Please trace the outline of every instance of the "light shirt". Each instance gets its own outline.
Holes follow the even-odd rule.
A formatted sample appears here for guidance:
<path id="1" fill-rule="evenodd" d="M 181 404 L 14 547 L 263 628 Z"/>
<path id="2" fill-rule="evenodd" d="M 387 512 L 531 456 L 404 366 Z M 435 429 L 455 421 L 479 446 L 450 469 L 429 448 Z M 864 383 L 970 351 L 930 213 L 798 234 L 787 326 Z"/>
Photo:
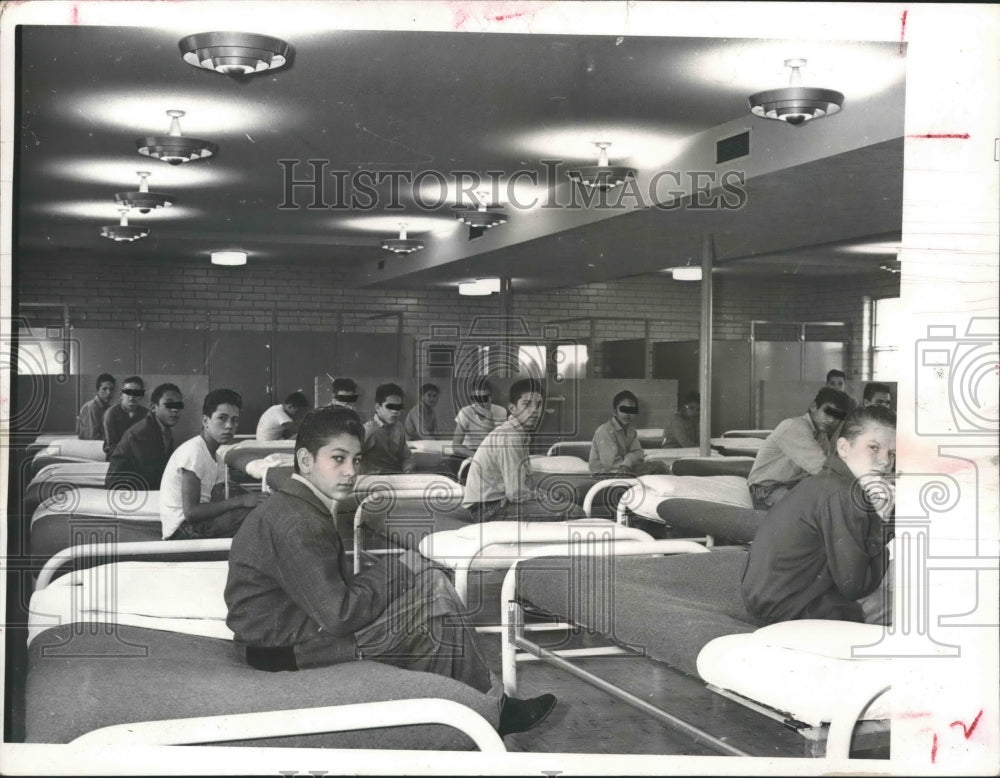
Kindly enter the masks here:
<path id="1" fill-rule="evenodd" d="M 783 420 L 764 441 L 758 450 L 748 480 L 749 485 L 769 482 L 790 483 L 799 481 L 811 475 L 819 473 L 832 449 L 829 437 L 815 427 L 808 412 L 800 416 Z"/>
<path id="2" fill-rule="evenodd" d="M 78 438 L 82 440 L 104 440 L 104 435 L 103 419 L 105 414 L 110 407 L 110 403 L 104 402 L 99 396 L 95 396 L 81 407 L 77 420 L 77 425 L 76 429 Z"/>
<path id="3" fill-rule="evenodd" d="M 404 429 L 407 440 L 419 440 L 425 438 L 435 438 L 438 432 L 437 419 L 434 407 L 427 406 L 421 402 L 416 408 L 412 408 L 406 415 L 404 423 Z"/>
<path id="4" fill-rule="evenodd" d="M 293 473 L 291 479 L 298 481 L 310 489 L 321 503 L 330 509 L 331 517 L 335 516 L 337 502 L 326 496 L 314 485 L 305 477 L 298 473 Z"/>
<path id="5" fill-rule="evenodd" d="M 160 485 L 160 514 L 163 540 L 169 538 L 180 526 L 184 520 L 182 492 L 182 470 L 190 471 L 200 479 L 201 487 L 199 499 L 200 504 L 211 502 L 212 491 L 216 485 L 226 483 L 226 466 L 220 463 L 211 455 L 203 438 L 199 435 L 186 441 L 175 449 L 167 463 Z"/>
<path id="6" fill-rule="evenodd" d="M 489 433 L 477 449 L 470 466 L 462 504 L 466 507 L 481 503 L 505 499 L 511 502 L 523 502 L 535 497 L 529 449 L 530 435 L 515 419 L 511 418 Z"/>
<path id="7" fill-rule="evenodd" d="M 491 403 L 489 414 L 484 413 L 475 405 L 469 405 L 461 408 L 456 417 L 456 432 L 461 431 L 463 434 L 462 445 L 473 450 L 477 449 L 489 433 L 496 429 L 507 420 L 507 411 L 500 406 Z"/>
<path id="8" fill-rule="evenodd" d="M 637 432 L 633 426 L 623 427 L 617 419 L 613 418 L 596 429 L 594 436 L 589 457 L 589 469 L 591 473 L 612 473 L 625 471 L 646 458 L 638 438 Z"/>
<path id="9" fill-rule="evenodd" d="M 256 439 L 270 441 L 283 439 L 282 429 L 282 425 L 294 421 L 284 409 L 283 404 L 277 404 L 268 408 L 260 417 L 256 430 Z"/>

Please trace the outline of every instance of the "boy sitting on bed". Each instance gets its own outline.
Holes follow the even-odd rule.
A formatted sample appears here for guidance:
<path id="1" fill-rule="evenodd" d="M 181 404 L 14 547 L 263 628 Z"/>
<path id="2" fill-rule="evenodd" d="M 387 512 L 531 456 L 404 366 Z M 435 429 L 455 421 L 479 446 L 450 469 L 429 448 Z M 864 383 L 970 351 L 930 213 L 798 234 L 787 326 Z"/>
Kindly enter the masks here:
<path id="1" fill-rule="evenodd" d="M 403 388 L 393 383 L 378 385 L 375 395 L 376 406 L 374 416 L 364 426 L 364 440 L 362 452 L 362 473 L 370 474 L 413 473 L 415 465 L 415 461 L 407 444 L 405 431 L 399 419 L 404 406 L 403 401 Z"/>
<path id="2" fill-rule="evenodd" d="M 895 457 L 895 414 L 885 407 L 869 406 L 853 410 L 846 419 L 834 450 L 820 473 L 801 482 L 768 513 L 751 546 L 740 589 L 749 612 L 765 624 L 798 619 L 825 619 L 885 624 L 890 622 L 892 571 L 887 569 L 886 541 L 892 530 Z"/>
<path id="3" fill-rule="evenodd" d="M 167 463 L 160 483 L 160 513 L 164 540 L 233 537 L 246 516 L 266 495 L 262 493 L 240 493 L 227 499 L 225 495 L 227 468 L 215 459 L 219 445 L 232 443 L 238 427 L 242 398 L 237 392 L 227 389 L 218 389 L 210 392 L 203 403 L 202 432 L 176 448 Z"/>
<path id="4" fill-rule="evenodd" d="M 114 377 L 107 373 L 101 373 L 96 380 L 96 395 L 81 407 L 77 419 L 76 430 L 79 440 L 104 440 L 103 418 L 111 406 L 110 402 L 115 390 L 116 381 Z"/>
<path id="5" fill-rule="evenodd" d="M 589 461 L 590 473 L 610 475 L 632 475 L 669 474 L 669 464 L 656 460 L 647 461 L 633 424 L 633 417 L 639 413 L 639 404 L 636 395 L 628 390 L 623 390 L 614 396 L 612 404 L 613 411 L 611 419 L 597 428 L 593 438 Z"/>
<path id="6" fill-rule="evenodd" d="M 509 389 L 509 419 L 488 434 L 476 451 L 470 466 L 463 503 L 477 522 L 500 520 L 525 521 L 558 521 L 584 517 L 582 508 L 554 491 L 536 489 L 530 463 L 529 442 L 541 417 L 544 401 L 541 385 L 535 380 L 526 378 L 514 382 Z"/>
<path id="7" fill-rule="evenodd" d="M 540 723 L 556 704 L 551 694 L 524 701 L 503 696 L 489 670 L 463 606 L 445 573 L 415 552 L 380 557 L 374 565 L 354 576 L 334 521 L 337 501 L 349 497 L 354 489 L 364 432 L 358 415 L 351 409 L 330 406 L 313 411 L 303 420 L 296 442 L 293 477 L 247 517 L 232 544 L 225 595 L 228 611 L 227 623 L 251 666 L 264 671 L 298 670 L 366 659 L 453 678 L 496 698 L 500 735 L 524 731 Z"/>
<path id="8" fill-rule="evenodd" d="M 330 407 L 343 407 L 354 409 L 359 396 L 359 390 L 357 384 L 353 379 L 344 377 L 339 377 L 332 380 L 331 386 L 332 396 Z"/>
<path id="9" fill-rule="evenodd" d="M 287 395 L 282 403 L 271 406 L 260 417 L 256 430 L 255 439 L 265 441 L 274 441 L 294 438 L 297 433 L 299 424 L 309 409 L 310 403 L 303 391 L 296 391 Z"/>
<path id="10" fill-rule="evenodd" d="M 811 475 L 819 473 L 830 454 L 838 427 L 852 409 L 852 399 L 843 392 L 828 386 L 821 388 L 805 414 L 781 421 L 764 441 L 758 450 L 748 478 L 748 484 L 755 509 L 767 510 L 776 504 L 797 484 Z"/>

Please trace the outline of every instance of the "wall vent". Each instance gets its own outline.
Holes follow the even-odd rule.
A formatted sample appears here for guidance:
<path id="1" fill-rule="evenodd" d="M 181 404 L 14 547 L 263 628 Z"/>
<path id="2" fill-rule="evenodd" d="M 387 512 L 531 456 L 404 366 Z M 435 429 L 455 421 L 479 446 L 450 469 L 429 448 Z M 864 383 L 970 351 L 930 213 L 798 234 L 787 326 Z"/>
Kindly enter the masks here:
<path id="1" fill-rule="evenodd" d="M 716 164 L 725 163 L 743 157 L 749 156 L 750 152 L 750 131 L 749 129 L 736 135 L 717 141 L 716 148 Z"/>

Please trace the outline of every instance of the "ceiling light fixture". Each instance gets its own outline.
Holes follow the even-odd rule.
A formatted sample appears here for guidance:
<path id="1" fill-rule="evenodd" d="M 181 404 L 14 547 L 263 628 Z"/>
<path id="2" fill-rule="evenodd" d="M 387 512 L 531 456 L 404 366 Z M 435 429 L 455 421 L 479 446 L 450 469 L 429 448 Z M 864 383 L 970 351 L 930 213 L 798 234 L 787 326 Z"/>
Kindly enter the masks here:
<path id="1" fill-rule="evenodd" d="M 218 149 L 217 145 L 211 142 L 195 138 L 181 136 L 179 118 L 185 115 L 185 111 L 175 110 L 167 110 L 167 115 L 171 117 L 171 124 L 167 136 L 151 136 L 137 139 L 136 144 L 138 152 L 143 155 L 156 158 L 175 166 L 190 161 L 207 158 L 217 153 Z"/>
<path id="2" fill-rule="evenodd" d="M 751 113 L 759 117 L 783 121 L 794 126 L 799 126 L 812 119 L 834 114 L 841 109 L 844 102 L 844 94 L 833 90 L 800 86 L 801 74 L 800 69 L 806 65 L 806 59 L 795 58 L 786 60 L 784 64 L 792 70 L 788 87 L 764 91 L 751 95 L 749 101 Z"/>
<path id="3" fill-rule="evenodd" d="M 289 44 L 280 39 L 258 34 L 218 31 L 189 35 L 180 40 L 178 44 L 184 61 L 194 66 L 237 77 L 280 68 L 286 64 L 290 48 Z"/>
<path id="4" fill-rule="evenodd" d="M 701 281 L 703 276 L 701 266 L 691 264 L 691 260 L 684 266 L 669 268 L 674 281 Z"/>
<path id="5" fill-rule="evenodd" d="M 425 248 L 423 242 L 415 239 L 407 239 L 406 224 L 400 223 L 399 238 L 390 239 L 386 239 L 381 242 L 381 247 L 385 250 L 393 252 L 400 255 L 406 255 Z"/>
<path id="6" fill-rule="evenodd" d="M 485 278 L 469 282 L 463 282 L 459 283 L 459 294 L 465 296 L 486 296 L 500 291 L 500 278 Z"/>
<path id="7" fill-rule="evenodd" d="M 147 227 L 128 226 L 128 209 L 122 207 L 120 210 L 121 215 L 119 225 L 110 225 L 102 226 L 101 231 L 102 236 L 117 242 L 127 241 L 130 242 L 147 237 L 152 231 Z"/>
<path id="8" fill-rule="evenodd" d="M 623 184 L 625 180 L 636 177 L 636 169 L 620 166 L 610 166 L 607 149 L 612 144 L 608 142 L 595 142 L 594 144 L 598 149 L 598 162 L 596 166 L 585 166 L 573 171 L 568 172 L 569 177 L 573 180 L 586 186 L 604 191 Z"/>
<path id="9" fill-rule="evenodd" d="M 507 213 L 495 210 L 489 210 L 487 204 L 488 192 L 478 192 L 477 197 L 477 208 L 463 209 L 456 213 L 456 218 L 462 222 L 473 228 L 488 229 L 506 223 L 509 217 Z"/>
<path id="10" fill-rule="evenodd" d="M 216 265 L 229 266 L 238 266 L 245 265 L 247 261 L 247 253 L 243 251 L 213 251 L 211 254 L 211 263 Z"/>
<path id="11" fill-rule="evenodd" d="M 161 193 L 149 192 L 147 179 L 151 174 L 145 171 L 136 172 L 140 179 L 139 191 L 115 193 L 116 204 L 120 207 L 137 209 L 142 213 L 148 213 L 152 210 L 172 206 L 174 202 L 173 196 Z"/>

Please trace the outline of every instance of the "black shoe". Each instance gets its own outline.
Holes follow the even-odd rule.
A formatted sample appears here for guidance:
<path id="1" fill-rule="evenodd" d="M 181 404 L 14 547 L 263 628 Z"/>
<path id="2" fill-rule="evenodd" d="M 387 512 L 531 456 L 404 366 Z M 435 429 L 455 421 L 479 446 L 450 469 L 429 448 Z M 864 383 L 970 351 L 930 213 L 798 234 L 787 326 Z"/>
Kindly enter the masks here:
<path id="1" fill-rule="evenodd" d="M 543 722 L 556 705 L 557 699 L 553 694 L 544 694 L 531 699 L 510 698 L 505 693 L 502 698 L 498 731 L 501 736 L 528 731 Z"/>

